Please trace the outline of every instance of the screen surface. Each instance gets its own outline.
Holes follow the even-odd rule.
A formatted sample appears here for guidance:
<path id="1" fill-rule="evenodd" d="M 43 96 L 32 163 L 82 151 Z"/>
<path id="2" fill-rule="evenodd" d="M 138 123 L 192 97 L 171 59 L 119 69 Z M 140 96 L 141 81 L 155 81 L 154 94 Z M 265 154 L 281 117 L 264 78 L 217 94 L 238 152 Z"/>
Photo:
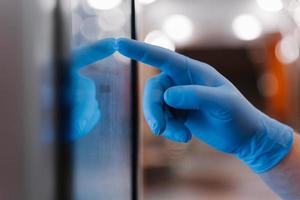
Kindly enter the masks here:
<path id="1" fill-rule="evenodd" d="M 131 100 L 131 66 L 130 61 L 116 53 L 111 56 L 91 65 L 85 67 L 79 72 L 82 76 L 93 81 L 96 88 L 96 98 L 99 110 L 99 118 L 93 129 L 86 135 L 76 138 L 73 142 L 72 148 L 73 152 L 73 170 L 73 196 L 75 200 L 87 199 L 91 200 L 96 199 L 131 199 L 131 158 L 131 108 L 130 104 Z M 72 9 L 72 46 L 73 50 L 93 43 L 99 40 L 110 37 L 130 37 L 130 17 L 131 9 L 129 0 L 117 1 L 107 1 L 85 0 L 79 2 L 73 0 Z"/>

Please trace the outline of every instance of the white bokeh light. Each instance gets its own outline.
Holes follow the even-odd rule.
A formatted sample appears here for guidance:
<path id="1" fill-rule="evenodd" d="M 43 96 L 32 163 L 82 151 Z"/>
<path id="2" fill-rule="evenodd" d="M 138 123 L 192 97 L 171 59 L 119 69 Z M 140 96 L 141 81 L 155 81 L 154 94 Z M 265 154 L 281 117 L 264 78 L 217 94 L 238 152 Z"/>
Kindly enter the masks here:
<path id="1" fill-rule="evenodd" d="M 120 3 L 121 5 L 122 0 L 87 0 L 88 5 L 93 8 L 95 9 L 102 10 L 107 10 L 117 7 Z"/>
<path id="2" fill-rule="evenodd" d="M 275 12 L 279 11 L 283 8 L 283 4 L 282 0 L 256 0 L 256 1 L 259 6 L 260 7 L 264 10 L 270 12 Z"/>
<path id="3" fill-rule="evenodd" d="M 138 0 L 139 3 L 142 4 L 146 5 L 149 4 L 153 3 L 157 0 Z"/>
<path id="4" fill-rule="evenodd" d="M 257 38 L 261 35 L 262 31 L 262 28 L 260 23 L 257 19 L 257 18 L 251 15 L 245 14 L 237 16 L 233 21 L 232 26 L 233 31 L 237 38 L 241 39 L 242 40 L 253 40 Z"/>
<path id="5" fill-rule="evenodd" d="M 182 43 L 186 42 L 191 38 L 193 31 L 193 24 L 191 20 L 186 16 L 182 15 L 179 15 L 175 14 L 177 15 L 172 15 L 167 18 L 164 22 L 163 25 L 163 29 L 166 34 L 176 43 Z"/>
<path id="6" fill-rule="evenodd" d="M 298 59 L 299 55 L 299 49 L 298 45 L 297 40 L 293 35 L 287 35 L 277 44 L 276 49 L 276 56 L 281 62 L 285 64 L 289 64 L 294 62 Z"/>
<path id="7" fill-rule="evenodd" d="M 175 50 L 175 45 L 163 32 L 156 30 L 147 34 L 144 41 L 147 43 L 158 46 L 169 49 L 173 51 Z"/>

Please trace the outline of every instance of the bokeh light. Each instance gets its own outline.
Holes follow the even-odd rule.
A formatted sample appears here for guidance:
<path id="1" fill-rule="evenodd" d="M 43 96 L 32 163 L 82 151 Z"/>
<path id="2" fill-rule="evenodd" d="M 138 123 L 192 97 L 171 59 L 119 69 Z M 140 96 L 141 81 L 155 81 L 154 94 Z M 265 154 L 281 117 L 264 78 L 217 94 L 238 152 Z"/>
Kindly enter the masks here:
<path id="1" fill-rule="evenodd" d="M 144 5 L 150 4 L 155 2 L 157 0 L 139 0 L 137 1 L 141 4 L 146 4 Z"/>
<path id="2" fill-rule="evenodd" d="M 260 8 L 261 8 L 266 11 L 271 12 L 275 12 L 279 11 L 283 8 L 283 4 L 281 0 L 256 0 L 256 1 Z"/>
<path id="3" fill-rule="evenodd" d="M 291 34 L 284 37 L 283 38 L 277 45 L 276 48 L 276 56 L 281 62 L 285 64 L 289 64 L 294 62 L 298 59 L 299 55 L 299 49 L 297 39 Z"/>
<path id="4" fill-rule="evenodd" d="M 172 15 L 167 18 L 164 22 L 163 25 L 163 29 L 166 34 L 176 43 L 182 43 L 186 42 L 191 38 L 193 31 L 193 24 L 191 20 L 186 16 L 182 15 L 179 15 L 175 14 L 177 15 Z"/>
<path id="5" fill-rule="evenodd" d="M 258 89 L 262 96 L 267 97 L 271 97 L 277 94 L 279 87 L 278 78 L 277 80 L 276 76 L 270 73 L 263 73 L 260 77 L 257 82 Z"/>
<path id="6" fill-rule="evenodd" d="M 247 14 L 244 14 L 237 16 L 233 21 L 232 25 L 233 31 L 237 38 L 241 39 L 242 40 L 253 40 L 257 38 L 261 35 L 262 31 L 262 28 L 260 23 L 257 19 L 257 18 L 251 15 Z"/>
<path id="7" fill-rule="evenodd" d="M 95 9 L 102 10 L 108 10 L 116 7 L 123 1 L 121 0 L 87 0 L 88 5 L 93 8 Z"/>
<path id="8" fill-rule="evenodd" d="M 158 46 L 169 49 L 173 51 L 175 50 L 175 45 L 163 32 L 156 30 L 147 34 L 147 36 L 145 38 L 145 42 L 150 44 Z"/>

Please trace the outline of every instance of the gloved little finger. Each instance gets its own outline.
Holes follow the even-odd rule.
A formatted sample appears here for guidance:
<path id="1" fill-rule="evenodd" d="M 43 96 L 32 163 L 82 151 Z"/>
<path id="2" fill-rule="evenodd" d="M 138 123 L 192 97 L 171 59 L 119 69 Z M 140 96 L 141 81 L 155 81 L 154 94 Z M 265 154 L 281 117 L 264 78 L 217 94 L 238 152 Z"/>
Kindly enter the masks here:
<path id="1" fill-rule="evenodd" d="M 148 80 L 146 85 L 143 100 L 143 109 L 145 118 L 152 131 L 155 135 L 159 135 L 164 131 L 166 124 L 165 118 L 164 115 L 164 105 L 165 105 L 163 97 L 165 90 L 172 85 L 172 83 L 168 76 L 162 73 Z"/>

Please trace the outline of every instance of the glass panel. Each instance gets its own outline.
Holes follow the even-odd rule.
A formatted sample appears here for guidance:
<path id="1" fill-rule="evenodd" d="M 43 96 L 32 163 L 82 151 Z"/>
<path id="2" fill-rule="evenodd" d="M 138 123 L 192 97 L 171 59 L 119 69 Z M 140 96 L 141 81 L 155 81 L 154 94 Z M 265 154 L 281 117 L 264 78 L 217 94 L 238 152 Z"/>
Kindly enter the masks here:
<path id="1" fill-rule="evenodd" d="M 131 145 L 130 116 L 130 61 L 123 58 L 117 54 L 111 56 L 84 68 L 80 71 L 79 84 L 88 84 L 84 87 L 78 86 L 84 97 L 80 102 L 88 101 L 88 95 L 95 95 L 97 102 L 89 104 L 96 117 L 83 123 L 89 124 L 93 127 L 90 132 L 81 136 L 73 136 L 73 182 L 74 199 L 122 199 L 126 200 L 131 198 L 131 164 L 130 149 Z M 130 0 L 101 1 L 93 0 L 73 0 L 72 5 L 72 31 L 73 37 L 72 42 L 73 52 L 77 49 L 108 37 L 130 37 Z M 94 85 L 96 89 L 96 94 L 88 90 L 93 90 Z M 97 104 L 100 112 L 96 114 Z M 98 122 L 93 126 L 93 119 Z M 84 107 L 82 114 L 86 111 Z"/>

